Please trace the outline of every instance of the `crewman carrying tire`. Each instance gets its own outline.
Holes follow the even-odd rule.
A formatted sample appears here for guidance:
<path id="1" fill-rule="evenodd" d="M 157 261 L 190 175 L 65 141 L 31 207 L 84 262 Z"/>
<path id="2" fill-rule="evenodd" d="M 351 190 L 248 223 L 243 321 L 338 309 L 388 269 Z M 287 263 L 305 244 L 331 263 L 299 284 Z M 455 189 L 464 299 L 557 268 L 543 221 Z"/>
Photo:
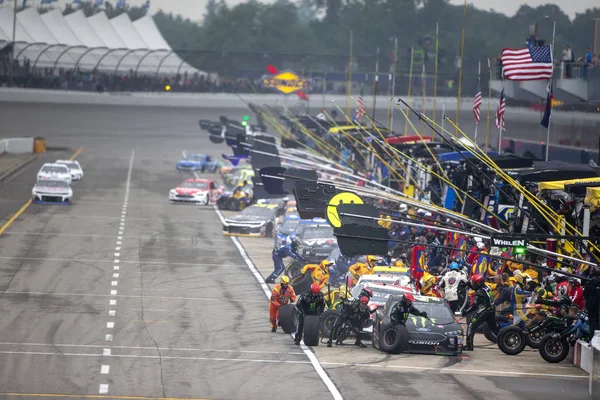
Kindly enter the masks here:
<path id="1" fill-rule="evenodd" d="M 296 301 L 296 296 L 293 288 L 289 285 L 290 279 L 285 275 L 280 278 L 280 284 L 274 287 L 270 300 L 270 304 L 269 308 L 271 328 L 271 332 L 276 332 L 278 324 L 279 310 L 280 307 Z"/>
<path id="2" fill-rule="evenodd" d="M 311 315 L 320 316 L 324 311 L 326 306 L 323 294 L 321 293 L 321 289 L 319 285 L 315 283 L 310 286 L 310 290 L 300 295 L 296 307 L 298 311 L 297 318 L 298 316 L 298 323 L 295 338 L 295 344 L 300 345 L 302 338 L 304 327 L 304 320 L 306 315 Z"/>

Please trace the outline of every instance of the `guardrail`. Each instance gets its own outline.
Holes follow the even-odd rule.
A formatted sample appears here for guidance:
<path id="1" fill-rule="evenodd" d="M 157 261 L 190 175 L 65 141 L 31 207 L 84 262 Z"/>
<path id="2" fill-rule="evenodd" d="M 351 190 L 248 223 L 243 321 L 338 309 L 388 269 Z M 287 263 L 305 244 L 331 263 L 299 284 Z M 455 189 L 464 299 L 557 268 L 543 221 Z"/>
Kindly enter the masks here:
<path id="1" fill-rule="evenodd" d="M 34 137 L 26 137 L 24 138 L 8 138 L 0 140 L 0 155 L 5 153 L 10 154 L 29 154 L 34 152 Z"/>

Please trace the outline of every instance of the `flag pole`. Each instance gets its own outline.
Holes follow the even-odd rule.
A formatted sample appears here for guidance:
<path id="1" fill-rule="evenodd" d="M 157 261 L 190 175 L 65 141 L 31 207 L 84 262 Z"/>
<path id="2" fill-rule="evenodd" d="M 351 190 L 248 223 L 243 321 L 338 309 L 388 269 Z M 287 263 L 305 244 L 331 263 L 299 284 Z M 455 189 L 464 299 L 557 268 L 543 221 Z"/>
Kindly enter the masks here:
<path id="1" fill-rule="evenodd" d="M 492 72 L 490 60 L 489 58 L 487 59 L 489 76 L 488 87 L 488 104 L 486 124 L 486 130 L 485 149 L 486 153 L 488 148 L 489 142 L 489 134 L 490 122 L 491 106 L 492 84 L 491 86 L 492 76 Z"/>
<path id="2" fill-rule="evenodd" d="M 477 144 L 477 140 L 478 132 L 479 121 L 476 120 L 476 123 L 474 135 L 474 143 Z M 479 60 L 478 65 L 478 88 L 480 91 L 480 81 L 481 67 L 481 63 Z M 484 150 L 487 151 L 487 150 L 488 149 Z"/>
<path id="3" fill-rule="evenodd" d="M 349 42 L 350 46 L 349 53 L 349 62 L 347 72 L 348 70 L 348 76 L 346 92 L 346 114 L 350 116 L 350 100 L 352 85 L 352 67 L 353 59 L 352 61 L 353 55 L 353 32 L 354 31 L 350 30 L 350 38 Z"/>
<path id="4" fill-rule="evenodd" d="M 459 71 L 459 75 L 458 92 L 457 99 L 456 122 L 456 131 L 455 133 L 458 137 L 458 131 L 460 108 L 462 80 L 462 74 L 464 54 L 465 40 L 465 31 L 467 8 L 467 0 L 464 0 L 464 10 L 462 32 L 461 47 L 461 51 Z"/>
<path id="5" fill-rule="evenodd" d="M 380 49 L 378 46 L 376 54 L 375 75 L 375 77 L 373 85 L 373 97 L 372 116 L 372 120 L 373 125 L 376 118 L 375 114 L 376 110 L 376 106 L 377 88 L 379 77 L 379 65 Z"/>
<path id="6" fill-rule="evenodd" d="M 551 116 L 548 122 L 546 140 L 545 161 L 548 161 L 549 155 L 550 138 Z M 554 56 L 555 42 L 556 24 L 555 20 L 553 24 L 552 45 L 551 49 L 552 71 L 552 76 L 554 69 Z M 549 90 L 552 90 L 552 77 L 551 75 Z M 552 98 L 550 97 L 547 99 L 552 103 Z M 551 111 L 552 104 L 550 104 L 550 109 Z"/>
<path id="7" fill-rule="evenodd" d="M 393 100 L 395 96 L 395 86 L 397 69 L 398 47 L 398 39 L 396 35 L 394 38 L 394 56 L 392 69 L 391 90 L 391 99 Z M 390 101 L 388 110 L 389 116 L 389 128 L 390 132 L 393 131 L 393 112 L 392 101 Z"/>
<path id="8" fill-rule="evenodd" d="M 502 143 L 502 131 L 503 125 L 502 120 L 504 117 L 504 115 L 502 115 L 501 118 L 498 118 L 498 127 L 499 131 L 498 146 L 498 154 L 501 154 L 502 152 L 501 141 Z M 500 102 L 502 102 L 502 97 L 504 90 L 504 82 L 503 82 L 501 90 L 501 97 Z"/>
<path id="9" fill-rule="evenodd" d="M 422 108 L 421 112 L 424 116 L 425 115 L 425 111 L 426 91 L 426 72 L 425 63 L 423 63 L 422 70 L 422 89 L 423 93 L 422 94 Z M 421 119 L 421 134 L 424 134 L 425 129 L 424 120 L 425 119 Z"/>
<path id="10" fill-rule="evenodd" d="M 410 104 L 411 95 L 412 79 L 413 70 L 414 58 L 414 47 L 411 47 L 411 56 L 410 60 L 409 77 L 408 92 L 407 99 L 407 103 Z M 408 131 L 408 118 L 405 118 L 405 128 L 404 135 L 406 135 Z M 408 105 L 405 113 L 410 116 L 410 110 Z"/>
<path id="11" fill-rule="evenodd" d="M 436 44 L 435 57 L 434 76 L 434 80 L 433 103 L 433 117 L 434 125 L 436 122 L 436 105 L 437 93 L 438 71 L 438 66 L 439 44 L 439 22 L 436 22 Z"/>

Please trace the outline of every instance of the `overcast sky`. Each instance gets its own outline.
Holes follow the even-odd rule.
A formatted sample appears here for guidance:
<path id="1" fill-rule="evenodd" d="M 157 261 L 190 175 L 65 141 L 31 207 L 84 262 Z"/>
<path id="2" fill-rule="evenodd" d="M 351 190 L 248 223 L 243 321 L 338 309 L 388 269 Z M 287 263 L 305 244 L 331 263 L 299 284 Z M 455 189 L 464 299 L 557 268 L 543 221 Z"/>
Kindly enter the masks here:
<path id="1" fill-rule="evenodd" d="M 475 4 L 476 7 L 486 9 L 492 9 L 512 16 L 522 4 L 526 3 L 533 7 L 544 4 L 550 3 L 559 5 L 572 19 L 577 12 L 582 12 L 586 9 L 600 6 L 599 0 L 491 0 L 466 0 L 470 3 Z M 205 11 L 207 0 L 151 0 L 151 13 L 154 13 L 160 9 L 177 14 L 180 14 L 193 20 L 201 20 Z M 146 0 L 126 0 L 131 5 L 142 5 Z M 243 2 L 245 0 L 226 0 L 227 4 L 234 5 Z M 452 4 L 464 5 L 464 0 L 450 0 Z M 73 0 L 59 0 L 59 3 L 64 4 Z M 29 3 L 34 2 L 38 4 L 41 0 L 29 0 Z M 275 0 L 262 0 L 265 2 L 271 2 Z M 111 0 L 114 5 L 117 0 Z M 17 0 L 20 4 L 22 0 Z"/>

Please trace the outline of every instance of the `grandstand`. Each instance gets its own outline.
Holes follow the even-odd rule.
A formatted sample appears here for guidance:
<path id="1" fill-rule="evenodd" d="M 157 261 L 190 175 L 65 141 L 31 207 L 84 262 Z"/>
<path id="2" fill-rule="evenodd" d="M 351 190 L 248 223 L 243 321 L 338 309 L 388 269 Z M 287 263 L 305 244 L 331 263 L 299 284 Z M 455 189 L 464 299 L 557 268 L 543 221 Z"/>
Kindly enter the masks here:
<path id="1" fill-rule="evenodd" d="M 136 74 L 162 76 L 184 74 L 205 74 L 183 61 L 173 50 L 160 33 L 152 17 L 148 15 L 132 22 L 126 12 L 110 20 L 103 11 L 86 18 L 81 9 L 64 17 L 58 8 L 40 15 L 36 8 L 28 8 L 17 12 L 16 19 L 14 53 L 16 60 L 21 64 L 27 63 L 32 68 L 49 70 L 53 73 L 62 69 L 86 71 L 97 71 L 113 74 L 132 71 Z M 12 43 L 14 13 L 11 7 L 0 8 L 0 49 Z"/>

